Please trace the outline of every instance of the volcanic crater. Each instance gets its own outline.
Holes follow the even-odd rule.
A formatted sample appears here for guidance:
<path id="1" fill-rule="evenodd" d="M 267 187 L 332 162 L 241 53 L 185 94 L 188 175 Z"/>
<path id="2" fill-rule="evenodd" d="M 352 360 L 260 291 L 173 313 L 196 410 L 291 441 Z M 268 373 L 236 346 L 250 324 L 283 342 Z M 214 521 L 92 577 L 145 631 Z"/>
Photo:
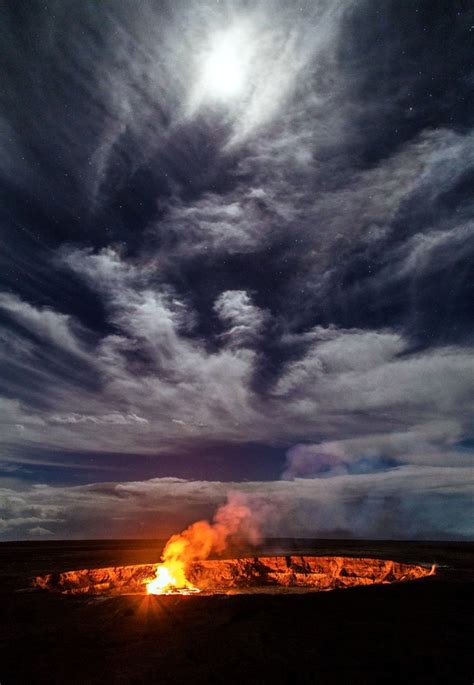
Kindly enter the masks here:
<path id="1" fill-rule="evenodd" d="M 331 556 L 317 556 L 281 555 L 195 561 L 189 564 L 186 575 L 197 591 L 204 595 L 226 594 L 279 593 L 325 591 L 341 588 L 394 583 L 418 579 L 435 574 L 435 567 L 403 563 L 384 559 Z M 33 588 L 70 595 L 83 594 L 107 596 L 129 594 L 145 594 L 149 583 L 153 579 L 160 564 L 158 563 L 75 570 L 36 576 L 31 583 Z M 161 594 L 190 594 L 186 591 L 173 590 Z"/>

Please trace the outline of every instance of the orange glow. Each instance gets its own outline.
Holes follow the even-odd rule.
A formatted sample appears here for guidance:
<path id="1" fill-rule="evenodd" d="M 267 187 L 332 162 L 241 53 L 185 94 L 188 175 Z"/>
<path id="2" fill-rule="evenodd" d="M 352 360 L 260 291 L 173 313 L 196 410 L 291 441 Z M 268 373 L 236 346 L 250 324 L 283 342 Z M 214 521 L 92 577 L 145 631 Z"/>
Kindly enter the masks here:
<path id="1" fill-rule="evenodd" d="M 288 592 L 304 588 L 308 591 L 321 591 L 365 585 L 382 584 L 416 580 L 436 575 L 436 568 L 375 558 L 329 557 L 301 556 L 294 554 L 290 556 L 266 556 L 191 561 L 187 567 L 185 576 L 183 567 L 178 568 L 175 576 L 166 564 L 148 564 L 69 571 L 38 576 L 32 582 L 33 588 L 71 595 L 78 594 L 105 595 L 130 594 L 141 594 L 146 591 L 145 599 L 153 594 L 189 594 L 193 592 L 201 592 L 206 594 L 242 592 L 251 593 L 260 592 L 264 587 L 266 592 Z M 147 612 L 156 604 L 145 602 L 143 606 Z M 177 576 L 182 572 L 181 581 Z"/>
<path id="2" fill-rule="evenodd" d="M 212 552 L 223 552 L 230 540 L 243 539 L 256 543 L 260 540 L 257 524 L 253 519 L 251 510 L 237 493 L 231 493 L 228 497 L 228 501 L 217 510 L 212 522 L 202 520 L 194 523 L 182 532 L 171 537 L 165 546 L 162 557 L 162 563 L 157 568 L 155 578 L 146 582 L 146 590 L 148 594 L 170 594 L 174 593 L 187 594 L 201 591 L 187 579 L 186 573 L 193 562 L 207 559 Z"/>
<path id="3" fill-rule="evenodd" d="M 156 595 L 176 593 L 183 594 L 187 594 L 195 592 L 199 592 L 199 589 L 186 579 L 183 562 L 175 562 L 161 565 L 157 568 L 155 578 L 145 584 L 147 593 Z"/>

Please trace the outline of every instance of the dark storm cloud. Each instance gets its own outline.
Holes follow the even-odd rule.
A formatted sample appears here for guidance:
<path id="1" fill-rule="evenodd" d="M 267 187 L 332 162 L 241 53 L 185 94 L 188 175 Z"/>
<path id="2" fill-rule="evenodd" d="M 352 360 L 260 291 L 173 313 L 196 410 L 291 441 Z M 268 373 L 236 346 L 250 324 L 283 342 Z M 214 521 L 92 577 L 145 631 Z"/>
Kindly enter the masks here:
<path id="1" fill-rule="evenodd" d="M 0 348 L 2 459 L 12 474 L 30 461 L 50 467 L 46 452 L 88 454 L 156 455 L 185 454 L 192 460 L 208 445 L 264 445 L 289 449 L 286 476 L 314 481 L 356 477 L 358 485 L 404 468 L 449 479 L 450 470 L 469 473 L 469 455 L 458 443 L 471 435 L 474 398 L 474 357 L 472 350 L 474 208 L 470 189 L 474 178 L 472 36 L 474 13 L 463 4 L 340 2 L 179 3 L 117 2 L 22 2 L 2 5 L 2 58 L 6 66 L 0 105 L 0 133 L 3 143 L 0 178 L 3 253 L 0 257 Z M 202 65 L 221 34 L 226 46 L 236 46 L 242 71 L 242 87 L 232 95 L 216 92 Z M 46 509 L 45 519 L 27 512 L 23 531 L 59 530 Z M 427 494 L 425 531 L 444 529 Z M 403 521 L 405 480 L 397 493 L 397 517 Z M 354 517 L 350 507 L 342 516 L 341 531 Z M 424 498 L 421 492 L 407 496 L 412 508 Z M 463 532 L 446 518 L 447 535 Z"/>

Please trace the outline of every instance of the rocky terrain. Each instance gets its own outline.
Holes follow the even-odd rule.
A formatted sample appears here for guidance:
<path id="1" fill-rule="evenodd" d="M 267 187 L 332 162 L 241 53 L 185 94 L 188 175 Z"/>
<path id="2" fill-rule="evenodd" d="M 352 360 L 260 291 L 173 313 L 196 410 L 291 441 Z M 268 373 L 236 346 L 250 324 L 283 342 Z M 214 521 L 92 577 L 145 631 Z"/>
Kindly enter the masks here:
<path id="1" fill-rule="evenodd" d="M 352 557 L 356 566 L 361 558 L 387 560 L 379 566 L 387 581 L 396 566 L 389 561 L 422 565 L 428 571 L 435 562 L 437 574 L 406 582 L 384 582 L 328 592 L 294 592 L 278 594 L 208 594 L 153 596 L 140 594 L 94 595 L 42 591 L 30 588 L 34 576 L 64 578 L 64 572 L 82 569 L 152 566 L 162 553 L 159 541 L 91 541 L 0 544 L 0 685 L 103 685 L 182 684 L 309 685 L 382 685 L 386 683 L 472 685 L 474 673 L 472 658 L 473 631 L 474 545 L 466 543 L 409 543 L 362 541 L 276 541 L 256 551 L 258 557 L 272 556 L 281 559 L 283 575 L 287 557 Z M 254 559 L 249 549 L 231 556 Z M 351 577 L 339 572 L 339 580 Z"/>

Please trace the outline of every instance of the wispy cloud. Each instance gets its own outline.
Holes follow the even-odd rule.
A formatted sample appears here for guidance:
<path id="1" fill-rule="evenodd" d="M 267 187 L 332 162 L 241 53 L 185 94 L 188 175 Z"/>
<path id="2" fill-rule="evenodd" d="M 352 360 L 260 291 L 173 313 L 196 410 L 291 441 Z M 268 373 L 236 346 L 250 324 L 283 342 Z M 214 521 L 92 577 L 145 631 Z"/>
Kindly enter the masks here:
<path id="1" fill-rule="evenodd" d="M 3 538 L 39 537 L 31 528 L 47 526 L 56 537 L 66 536 L 83 537 L 86 530 L 89 537 L 166 536 L 198 518 L 211 516 L 216 507 L 225 500 L 228 492 L 236 490 L 244 495 L 250 504 L 254 498 L 257 510 L 279 511 L 278 516 L 266 516 L 262 523 L 265 536 L 353 536 L 358 537 L 442 539 L 470 537 L 473 531 L 469 516 L 472 487 L 466 479 L 466 469 L 459 467 L 422 467 L 418 465 L 405 465 L 386 472 L 353 475 L 341 474 L 325 479 L 318 478 L 288 481 L 233 483 L 182 480 L 170 478 L 124 483 L 110 483 L 78 487 L 54 487 L 39 485 L 23 490 L 2 488 Z"/>
<path id="2" fill-rule="evenodd" d="M 95 346 L 81 347 L 80 336 L 73 327 L 54 341 L 56 356 L 77 349 L 86 379 L 89 374 L 96 382 L 89 387 L 83 376 L 63 377 L 63 366 L 42 357 L 43 347 L 51 335 L 40 316 L 31 318 L 31 330 L 39 340 L 26 353 L 22 346 L 7 351 L 10 363 L 16 364 L 18 385 L 29 375 L 29 390 L 21 401 L 4 400 L 4 439 L 7 443 L 127 451 L 141 450 L 151 452 L 185 444 L 190 440 L 282 441 L 287 444 L 320 437 L 341 438 L 371 433 L 374 424 L 379 432 L 401 431 L 425 422 L 456 421 L 465 431 L 471 413 L 474 386 L 473 359 L 469 349 L 453 346 L 410 353 L 410 344 L 400 333 L 317 327 L 303 334 L 305 353 L 286 365 L 277 381 L 264 394 L 254 389 L 258 339 L 270 315 L 254 306 L 246 292 L 225 291 L 214 306 L 227 327 L 217 335 L 214 351 L 188 335 L 187 328 L 194 315 L 170 294 L 153 287 L 147 280 L 139 284 L 131 278 L 127 264 L 115 256 L 113 278 L 107 279 L 109 264 L 84 253 L 73 258 L 81 262 L 87 278 L 97 277 L 115 332 L 98 340 Z M 31 400 L 31 390 L 38 397 L 41 387 L 48 388 L 47 407 L 37 408 Z M 33 370 L 42 358 L 42 370 L 36 375 Z"/>

